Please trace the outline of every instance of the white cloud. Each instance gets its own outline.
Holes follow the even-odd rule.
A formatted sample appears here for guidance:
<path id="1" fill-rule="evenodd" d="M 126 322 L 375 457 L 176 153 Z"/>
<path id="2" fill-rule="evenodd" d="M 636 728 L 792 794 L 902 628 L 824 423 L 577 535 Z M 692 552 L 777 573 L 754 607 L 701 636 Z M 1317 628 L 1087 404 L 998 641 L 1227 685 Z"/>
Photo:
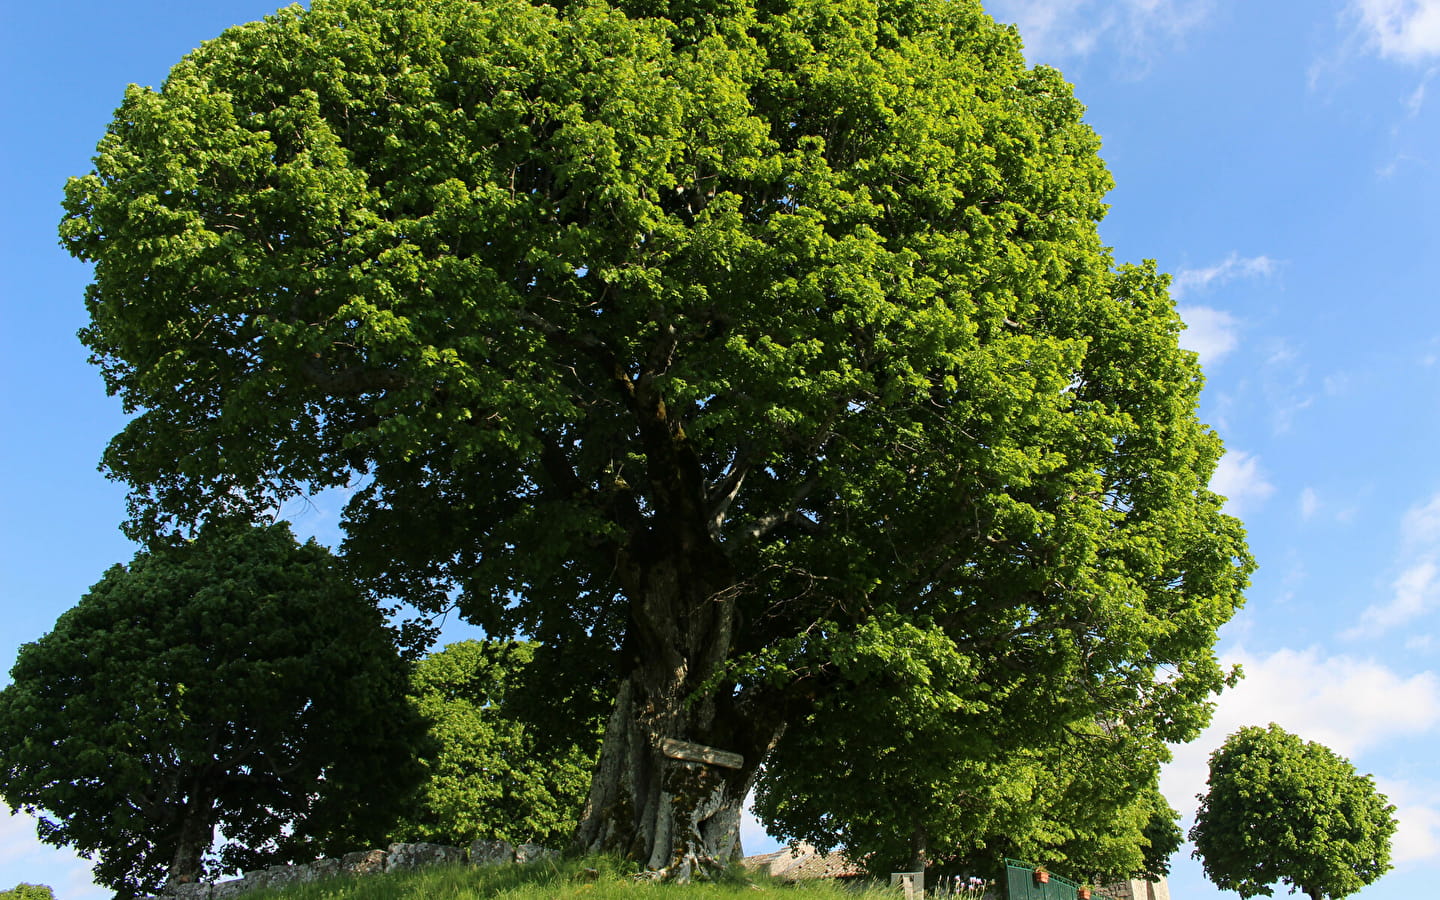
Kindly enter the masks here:
<path id="1" fill-rule="evenodd" d="M 1377 777 L 1375 780 L 1378 788 L 1396 808 L 1396 816 L 1400 824 L 1392 841 L 1392 863 L 1401 864 L 1440 857 L 1440 807 L 1440 797 L 1433 792 L 1427 792 L 1411 783 Z"/>
<path id="2" fill-rule="evenodd" d="M 1429 653 L 1435 646 L 1435 639 L 1433 634 L 1413 634 L 1406 638 L 1404 646 L 1408 651 Z"/>
<path id="3" fill-rule="evenodd" d="M 985 7 L 997 20 L 1016 24 L 1024 41 L 1027 57 L 1032 61 L 1051 62 L 1090 55 L 1103 47 L 1118 51 L 1128 57 L 1146 59 L 1157 55 L 1163 44 L 1176 41 L 1206 20 L 1213 6 L 1213 0 L 991 0 Z"/>
<path id="4" fill-rule="evenodd" d="M 1416 562 L 1402 571 L 1392 584 L 1392 592 L 1388 601 L 1371 605 L 1362 613 L 1360 623 L 1343 635 L 1349 638 L 1374 637 L 1414 620 L 1435 606 L 1440 595 L 1440 568 L 1433 557 L 1427 557 Z"/>
<path id="5" fill-rule="evenodd" d="M 19 883 L 46 884 L 55 889 L 57 895 L 68 900 L 100 900 L 111 896 L 111 892 L 93 884 L 89 864 L 68 850 L 43 844 L 35 837 L 35 820 L 25 813 L 6 815 L 6 808 L 0 804 L 0 890 L 7 889 Z"/>
<path id="6" fill-rule="evenodd" d="M 1415 61 L 1434 56 L 1440 56 L 1440 0 L 1354 0 L 1352 8 L 1359 19 L 1368 41 L 1382 56 L 1409 61 Z"/>
<path id="7" fill-rule="evenodd" d="M 1412 549 L 1429 545 L 1440 544 L 1440 493 L 1437 493 L 1426 503 L 1412 507 L 1406 512 L 1401 521 L 1401 537 L 1406 547 Z"/>
<path id="8" fill-rule="evenodd" d="M 1312 519 L 1322 506 L 1317 493 L 1312 487 L 1307 486 L 1302 490 L 1299 503 L 1301 518 L 1307 520 Z"/>
<path id="9" fill-rule="evenodd" d="M 1233 515 L 1241 515 L 1244 510 L 1260 505 L 1275 491 L 1274 485 L 1267 481 L 1259 463 L 1259 458 L 1243 451 L 1229 450 L 1221 459 L 1210 481 L 1210 490 L 1226 498 L 1225 509 Z"/>
<path id="10" fill-rule="evenodd" d="M 1394 628 L 1408 624 L 1440 606 L 1440 492 L 1407 510 L 1400 522 L 1401 561 L 1399 573 L 1391 583 L 1388 597 L 1367 607 L 1362 613 L 1357 625 L 1345 632 L 1344 636 L 1352 639 L 1378 636 Z"/>
<path id="11" fill-rule="evenodd" d="M 1199 355 L 1202 364 L 1213 364 L 1236 347 L 1238 343 L 1237 320 L 1227 312 L 1203 306 L 1184 306 L 1177 309 L 1186 326 L 1179 339 L 1180 346 Z"/>
<path id="12" fill-rule="evenodd" d="M 1315 648 L 1303 651 L 1283 649 L 1267 656 L 1255 656 L 1243 650 L 1224 656 L 1224 665 L 1242 664 L 1246 675 L 1237 687 L 1220 695 L 1211 726 L 1193 743 L 1175 748 L 1174 759 L 1162 773 L 1162 789 L 1172 804 L 1188 817 L 1196 809 L 1195 797 L 1206 789 L 1209 755 L 1240 727 L 1275 723 L 1304 739 L 1317 742 L 1352 760 L 1368 752 L 1433 732 L 1440 726 L 1440 681 L 1432 671 L 1406 677 L 1377 662 L 1343 655 L 1324 656 Z M 1401 810 L 1402 826 L 1412 838 L 1406 852 L 1433 855 L 1437 846 L 1426 843 L 1426 835 L 1434 835 L 1431 809 L 1416 802 Z"/>
<path id="13" fill-rule="evenodd" d="M 1431 67 L 1426 72 L 1414 90 L 1404 102 L 1408 113 L 1411 118 L 1418 117 L 1424 106 L 1427 96 L 1429 84 L 1440 70 L 1440 67 Z"/>
<path id="14" fill-rule="evenodd" d="M 1238 278 L 1267 277 L 1275 273 L 1278 267 L 1277 261 L 1267 256 L 1242 257 L 1232 252 L 1224 261 L 1211 266 L 1195 269 L 1184 269 L 1176 273 L 1172 281 L 1171 294 L 1177 301 L 1194 291 L 1202 291 L 1225 284 Z"/>

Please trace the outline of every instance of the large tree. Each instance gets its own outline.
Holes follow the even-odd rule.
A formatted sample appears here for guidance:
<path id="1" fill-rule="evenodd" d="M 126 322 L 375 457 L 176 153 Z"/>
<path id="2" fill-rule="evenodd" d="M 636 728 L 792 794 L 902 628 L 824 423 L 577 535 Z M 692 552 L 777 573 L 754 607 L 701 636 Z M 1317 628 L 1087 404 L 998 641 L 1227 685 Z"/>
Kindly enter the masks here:
<path id="1" fill-rule="evenodd" d="M 95 879 L 123 897 L 152 894 L 165 885 L 197 880 L 217 863 L 210 855 L 217 826 L 228 839 L 217 862 L 226 871 L 355 848 L 356 843 L 383 839 L 421 773 L 415 757 L 426 727 L 406 698 L 407 670 L 377 607 L 342 573 L 329 551 L 313 543 L 297 544 L 286 526 L 208 525 L 195 540 L 140 553 L 128 566 L 115 566 L 41 639 L 21 646 L 9 686 L 0 692 L 0 796 L 12 807 L 39 814 L 40 839 L 95 858 Z"/>
<path id="2" fill-rule="evenodd" d="M 83 340 L 134 418 L 105 453 L 109 473 L 133 485 L 133 529 L 180 526 L 322 488 L 350 485 L 345 553 L 376 589 L 439 608 L 451 600 L 491 634 L 523 633 L 543 642 L 537 662 L 608 687 L 614 703 L 577 843 L 624 852 L 675 875 L 734 851 L 740 805 L 769 750 L 825 699 L 886 677 L 857 667 L 915 639 L 934 651 L 917 665 L 1042 740 L 1060 725 L 1143 714 L 1170 740 L 1192 735 L 1223 675 L 1211 654 L 1216 628 L 1234 613 L 1250 566 L 1241 528 L 1206 486 L 1222 447 L 1195 415 L 1201 372 L 1175 341 L 1181 325 L 1154 266 L 1116 266 L 1095 230 L 1110 181 L 1071 89 L 1053 69 L 1025 66 L 1016 34 L 986 17 L 975 0 L 596 0 L 545 5 L 519 0 L 320 0 L 226 32 L 180 61 L 159 91 L 130 87 L 88 174 L 68 184 L 62 240 L 95 270 Z M 738 753 L 735 767 L 676 759 L 690 751 L 668 739 Z"/>
<path id="3" fill-rule="evenodd" d="M 1221 889 L 1237 891 L 1242 898 L 1273 895 L 1273 884 L 1283 882 L 1314 900 L 1337 900 L 1360 890 L 1390 869 L 1390 846 L 1397 824 L 1386 796 L 1378 792 L 1370 776 L 1357 774 L 1352 764 L 1321 744 L 1306 741 L 1272 723 L 1268 728 L 1246 727 L 1231 735 L 1211 756 L 1208 786 L 1189 835 L 1208 878 Z"/>

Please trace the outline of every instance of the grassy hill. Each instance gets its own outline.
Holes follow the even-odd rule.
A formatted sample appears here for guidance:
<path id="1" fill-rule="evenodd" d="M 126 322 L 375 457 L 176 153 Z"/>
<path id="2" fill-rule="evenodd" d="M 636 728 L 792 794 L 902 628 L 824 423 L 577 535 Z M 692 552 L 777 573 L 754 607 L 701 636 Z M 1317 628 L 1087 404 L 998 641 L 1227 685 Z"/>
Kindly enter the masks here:
<path id="1" fill-rule="evenodd" d="M 878 889 L 859 891 L 836 882 L 816 881 L 793 884 L 745 873 L 725 882 L 687 885 L 655 884 L 637 880 L 618 864 L 602 857 L 582 860 L 545 861 L 523 866 L 476 867 L 456 865 L 361 877 L 339 877 L 277 890 L 269 889 L 242 894 L 243 900 L 491 900 L 678 900 L 711 900 L 768 895 L 778 900 L 862 900 L 894 897 L 896 892 Z"/>

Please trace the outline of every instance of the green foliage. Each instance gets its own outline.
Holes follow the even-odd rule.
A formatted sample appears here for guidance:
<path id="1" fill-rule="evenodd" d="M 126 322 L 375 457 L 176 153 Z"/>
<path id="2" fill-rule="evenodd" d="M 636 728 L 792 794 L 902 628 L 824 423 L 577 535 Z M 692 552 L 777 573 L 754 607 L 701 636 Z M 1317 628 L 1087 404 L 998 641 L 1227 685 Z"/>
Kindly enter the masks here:
<path id="1" fill-rule="evenodd" d="M 1144 868 L 1139 874 L 1147 880 L 1156 881 L 1169 875 L 1171 859 L 1186 838 L 1178 822 L 1179 816 L 1162 798 L 1157 798 L 1162 802 L 1153 806 L 1149 818 L 1141 828 L 1145 841 Z"/>
<path id="2" fill-rule="evenodd" d="M 1247 727 L 1230 736 L 1211 756 L 1209 786 L 1189 835 L 1209 879 L 1222 889 L 1237 891 L 1242 897 L 1271 896 L 1274 883 L 1282 882 L 1316 900 L 1333 900 L 1355 893 L 1390 869 L 1390 841 L 1397 826 L 1392 805 L 1376 790 L 1371 777 L 1358 775 L 1351 763 L 1320 744 L 1305 741 L 1273 724 L 1267 728 Z"/>
<path id="3" fill-rule="evenodd" d="M 1113 881 L 1160 871 L 1179 844 L 1178 817 L 1158 792 L 1158 766 L 1169 754 L 1159 742 L 1118 725 L 1066 725 L 1047 735 L 1021 731 L 985 707 L 929 706 L 894 693 L 888 707 L 857 690 L 828 703 L 798 729 L 804 738 L 785 740 L 769 760 L 756 797 L 757 813 L 784 832 L 822 847 L 862 848 L 871 873 L 882 874 L 923 863 L 962 873 L 999 871 L 1006 856 L 1042 860 L 1056 870 L 1094 881 Z M 844 747 L 845 759 L 833 760 L 837 747 Z"/>
<path id="4" fill-rule="evenodd" d="M 180 527 L 327 486 L 362 483 L 346 508 L 346 558 L 377 591 L 437 609 L 451 601 L 492 635 L 524 633 L 542 642 L 559 691 L 590 697 L 657 659 L 684 683 L 647 699 L 681 737 L 764 746 L 788 723 L 764 792 L 804 806 L 766 808 L 793 835 L 828 826 L 813 817 L 864 796 L 891 803 L 868 777 L 893 761 L 897 787 L 934 784 L 947 795 L 927 812 L 941 852 L 969 852 L 1042 785 L 1050 796 L 1118 795 L 1071 782 L 1055 767 L 1078 735 L 1113 722 L 1149 781 L 1163 742 L 1193 738 L 1226 678 L 1213 656 L 1216 629 L 1235 612 L 1251 566 L 1241 527 L 1206 486 L 1223 448 L 1195 416 L 1202 376 L 1156 267 L 1117 265 L 1096 232 L 1111 182 L 1080 104 L 1054 69 L 1026 67 L 1014 32 L 989 20 L 975 0 L 622 0 L 539 5 L 523 0 L 317 0 L 222 34 L 179 62 L 159 92 L 132 86 L 99 148 L 93 172 L 68 183 L 61 239 L 95 269 L 83 341 L 134 418 L 107 449 L 104 466 L 132 486 L 133 530 Z M 1035 820 L 1036 847 L 1076 840 L 1054 816 Z M 833 719 L 897 724 L 893 747 Z M 675 642 L 711 620 L 721 624 L 690 646 Z M 856 809 L 842 836 L 866 846 Z M 944 766 L 926 757 L 932 746 L 960 752 Z"/>
<path id="5" fill-rule="evenodd" d="M 585 743 L 546 742 L 526 722 L 524 682 L 535 648 L 527 643 L 467 641 L 454 643 L 419 661 L 411 678 L 417 710 L 428 720 L 435 748 L 423 761 L 427 775 L 413 809 L 402 818 L 395 839 L 464 845 L 478 838 L 507 840 L 513 844 L 531 842 L 550 847 L 565 847 L 573 833 L 586 797 L 598 742 L 598 721 L 579 731 Z"/>
<path id="6" fill-rule="evenodd" d="M 115 566 L 43 637 L 20 648 L 10 684 L 0 695 L 0 795 L 13 807 L 40 814 L 39 837 L 96 859 L 95 878 L 122 896 L 155 892 L 167 875 L 196 878 L 218 825 L 229 839 L 217 862 L 225 870 L 349 849 L 384 837 L 404 794 L 419 778 L 412 754 L 424 727 L 405 698 L 407 672 L 378 609 L 338 571 L 335 559 L 318 544 L 297 545 L 287 526 L 247 527 L 214 523 L 191 542 L 179 542 L 138 554 L 128 567 Z"/>
<path id="7" fill-rule="evenodd" d="M 54 894 L 50 887 L 43 885 L 37 885 L 22 883 L 12 889 L 0 892 L 0 900 L 54 900 Z"/>

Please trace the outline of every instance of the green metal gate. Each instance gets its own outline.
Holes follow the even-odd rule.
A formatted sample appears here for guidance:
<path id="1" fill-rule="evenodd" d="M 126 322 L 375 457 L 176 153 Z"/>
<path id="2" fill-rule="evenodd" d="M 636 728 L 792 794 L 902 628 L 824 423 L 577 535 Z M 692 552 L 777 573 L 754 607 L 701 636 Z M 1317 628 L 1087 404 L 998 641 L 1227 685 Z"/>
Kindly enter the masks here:
<path id="1" fill-rule="evenodd" d="M 1008 900 L 1077 900 L 1077 883 L 1050 872 L 1048 883 L 1036 883 L 1034 876 L 1035 866 L 1020 860 L 1006 858 L 1006 879 Z"/>

